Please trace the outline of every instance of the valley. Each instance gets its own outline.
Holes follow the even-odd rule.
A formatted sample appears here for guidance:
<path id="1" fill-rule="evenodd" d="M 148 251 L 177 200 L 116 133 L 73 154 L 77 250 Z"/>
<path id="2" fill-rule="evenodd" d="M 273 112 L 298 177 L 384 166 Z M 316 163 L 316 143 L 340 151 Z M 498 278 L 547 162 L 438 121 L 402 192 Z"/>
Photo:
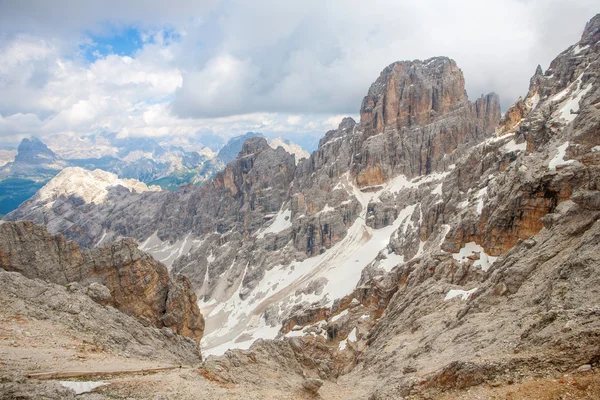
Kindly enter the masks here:
<path id="1" fill-rule="evenodd" d="M 22 187 L 34 193 L 0 221 L 1 338 L 0 398 L 25 398 L 338 399 L 592 399 L 600 396 L 600 309 L 597 303 L 600 279 L 600 13 L 587 23 L 579 40 L 556 56 L 545 71 L 537 66 L 525 94 L 502 114 L 499 95 L 491 93 L 470 99 L 466 90 L 466 75 L 455 60 L 443 56 L 391 63 L 376 77 L 360 104 L 359 121 L 345 116 L 335 129 L 327 131 L 311 154 L 292 142 L 251 133 L 233 138 L 215 154 L 164 147 L 153 140 L 128 141 L 117 149 L 116 165 L 100 158 L 65 159 L 36 139 L 25 139 L 14 161 L 0 168 L 13 197 Z M 77 395 L 57 378 L 100 385 Z M 44 177 L 39 188 L 25 180 L 30 172 Z"/>

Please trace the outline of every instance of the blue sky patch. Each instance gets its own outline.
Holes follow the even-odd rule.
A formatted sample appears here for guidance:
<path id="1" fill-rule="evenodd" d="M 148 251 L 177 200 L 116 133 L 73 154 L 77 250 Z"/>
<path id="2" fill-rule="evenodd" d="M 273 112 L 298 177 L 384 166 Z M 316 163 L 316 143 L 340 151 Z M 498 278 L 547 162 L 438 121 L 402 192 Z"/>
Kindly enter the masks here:
<path id="1" fill-rule="evenodd" d="M 86 60 L 91 63 L 97 59 L 111 54 L 115 54 L 121 56 L 133 56 L 137 50 L 141 48 L 144 44 L 138 29 L 134 27 L 130 27 L 123 30 L 102 36 L 90 34 L 88 35 L 93 43 L 87 43 L 81 47 L 82 52 Z"/>

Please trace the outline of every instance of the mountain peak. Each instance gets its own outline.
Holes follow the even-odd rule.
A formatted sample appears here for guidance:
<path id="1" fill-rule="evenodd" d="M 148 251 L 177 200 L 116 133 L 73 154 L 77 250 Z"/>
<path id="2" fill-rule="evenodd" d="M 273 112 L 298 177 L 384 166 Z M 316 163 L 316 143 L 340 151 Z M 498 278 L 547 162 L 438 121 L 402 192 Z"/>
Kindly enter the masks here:
<path id="1" fill-rule="evenodd" d="M 252 137 L 245 140 L 242 146 L 242 148 L 238 156 L 241 157 L 248 155 L 257 153 L 262 151 L 265 149 L 270 147 L 266 139 L 262 137 Z"/>
<path id="2" fill-rule="evenodd" d="M 600 40 L 600 13 L 594 16 L 590 21 L 588 21 L 586 25 L 580 41 L 583 44 L 594 44 Z"/>
<path id="3" fill-rule="evenodd" d="M 248 132 L 245 134 L 230 138 L 226 145 L 219 150 L 217 157 L 226 164 L 236 159 L 238 155 L 242 149 L 242 146 L 246 140 L 256 137 L 264 137 L 261 133 Z"/>
<path id="4" fill-rule="evenodd" d="M 439 115 L 444 115 L 468 103 L 463 74 L 454 61 L 446 57 L 435 57 L 427 60 L 401 61 L 395 62 L 384 69 L 378 78 L 371 86 L 362 103 L 361 112 L 361 123 L 367 127 L 373 127 L 377 133 L 382 132 L 385 126 L 394 126 L 398 128 L 415 125 L 424 125 L 430 122 Z"/>
<path id="5" fill-rule="evenodd" d="M 304 149 L 299 145 L 281 137 L 273 139 L 268 144 L 274 149 L 281 147 L 285 150 L 290 154 L 294 155 L 297 163 L 302 159 L 310 157 L 310 153 Z"/>
<path id="6" fill-rule="evenodd" d="M 103 171 L 98 169 L 91 171 L 78 167 L 67 167 L 37 192 L 36 197 L 41 201 L 51 201 L 62 195 L 69 197 L 73 196 L 81 199 L 85 202 L 98 204 L 106 201 L 110 187 L 121 186 L 132 192 L 141 193 L 147 191 L 160 191 L 160 187 L 156 186 L 148 186 L 142 182 L 132 179 L 119 179 L 117 175 L 109 172 Z"/>
<path id="7" fill-rule="evenodd" d="M 54 162 L 57 158 L 54 152 L 47 147 L 43 142 L 33 136 L 31 139 L 25 138 L 22 140 L 18 147 L 18 152 L 15 161 L 19 162 L 23 162 L 31 164 L 49 164 Z"/>

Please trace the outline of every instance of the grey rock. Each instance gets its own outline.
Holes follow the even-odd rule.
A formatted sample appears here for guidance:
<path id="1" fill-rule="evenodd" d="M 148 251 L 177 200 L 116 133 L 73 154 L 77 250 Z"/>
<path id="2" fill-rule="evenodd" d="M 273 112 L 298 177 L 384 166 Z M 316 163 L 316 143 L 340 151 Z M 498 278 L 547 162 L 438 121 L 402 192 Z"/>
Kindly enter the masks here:
<path id="1" fill-rule="evenodd" d="M 580 373 L 588 373 L 593 371 L 592 366 L 589 364 L 583 364 L 585 365 L 581 365 L 578 369 L 577 367 L 577 372 Z"/>
<path id="2" fill-rule="evenodd" d="M 96 282 L 93 282 L 88 286 L 86 294 L 93 300 L 101 304 L 107 302 L 112 299 L 110 291 L 107 287 Z"/>
<path id="3" fill-rule="evenodd" d="M 319 379 L 311 378 L 307 378 L 309 379 L 306 379 L 302 382 L 302 386 L 305 390 L 314 395 L 316 395 L 319 390 L 323 384 L 323 381 Z"/>

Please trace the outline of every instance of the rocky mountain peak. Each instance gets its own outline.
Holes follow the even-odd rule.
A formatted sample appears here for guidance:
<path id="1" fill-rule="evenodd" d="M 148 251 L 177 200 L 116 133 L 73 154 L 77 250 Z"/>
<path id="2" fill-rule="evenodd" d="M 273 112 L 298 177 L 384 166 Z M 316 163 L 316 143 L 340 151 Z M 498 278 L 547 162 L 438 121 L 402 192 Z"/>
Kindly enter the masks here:
<path id="1" fill-rule="evenodd" d="M 255 137 L 262 137 L 262 134 L 258 133 L 250 132 L 245 133 L 247 134 L 237 136 L 230 139 L 225 146 L 220 149 L 217 155 L 217 158 L 226 164 L 236 159 L 239 153 L 244 142 L 248 139 Z"/>
<path id="2" fill-rule="evenodd" d="M 48 148 L 45 144 L 33 136 L 30 140 L 26 138 L 22 140 L 18 147 L 18 153 L 15 158 L 15 162 L 21 162 L 31 164 L 49 164 L 54 162 L 57 158 L 54 152 Z"/>
<path id="3" fill-rule="evenodd" d="M 591 45 L 597 43 L 600 39 L 600 14 L 596 14 L 586 25 L 580 41 L 583 44 L 587 44 Z"/>
<path id="4" fill-rule="evenodd" d="M 454 61 L 446 57 L 436 57 L 423 61 L 418 60 L 395 62 L 384 69 L 377 80 L 373 83 L 363 101 L 360 113 L 361 117 L 361 123 L 366 127 L 371 127 L 378 133 L 382 132 L 385 126 L 394 126 L 399 129 L 405 126 L 422 125 L 429 123 L 438 117 L 456 109 L 468 101 L 463 74 Z"/>
<path id="5" fill-rule="evenodd" d="M 270 140 L 269 145 L 274 149 L 281 147 L 289 153 L 295 156 L 296 164 L 297 164 L 303 159 L 307 159 L 310 157 L 310 153 L 301 147 L 301 146 L 281 137 Z"/>
<path id="6" fill-rule="evenodd" d="M 500 107 L 498 95 L 492 93 L 481 97 L 471 104 L 467 97 L 463 74 L 454 61 L 446 57 L 437 57 L 422 61 L 418 60 L 397 62 L 385 68 L 370 88 L 362 103 L 360 128 L 356 129 L 357 139 L 354 144 L 353 174 L 359 187 L 377 186 L 400 174 L 411 178 L 440 171 L 447 165 L 452 165 L 450 156 L 461 145 L 478 143 L 494 131 L 500 118 Z"/>
<path id="7" fill-rule="evenodd" d="M 253 138 L 246 139 L 243 144 L 240 152 L 238 157 L 242 157 L 258 153 L 270 147 L 266 139 L 262 137 L 251 137 Z"/>
<path id="8" fill-rule="evenodd" d="M 36 201 L 51 201 L 60 196 L 64 196 L 68 197 L 73 196 L 78 198 L 87 203 L 99 203 L 107 201 L 110 189 L 120 186 L 132 192 L 139 193 L 150 191 L 161 191 L 160 187 L 156 186 L 148 186 L 142 182 L 134 179 L 121 179 L 115 174 L 98 169 L 91 171 L 78 167 L 67 167 L 40 189 L 36 195 Z"/>
<path id="9" fill-rule="evenodd" d="M 536 106 L 539 101 L 540 97 L 538 92 L 544 77 L 541 65 L 538 65 L 533 75 L 530 79 L 529 89 L 525 98 L 519 97 L 515 103 L 508 109 L 502 117 L 496 132 L 499 137 L 514 132 L 518 127 L 528 113 Z"/>
<path id="10" fill-rule="evenodd" d="M 356 124 L 356 122 L 353 118 L 349 117 L 344 117 L 340 123 L 338 129 L 339 130 L 344 130 L 353 128 Z"/>
<path id="11" fill-rule="evenodd" d="M 535 95 L 540 84 L 540 83 L 544 76 L 543 71 L 541 65 L 538 65 L 533 76 L 530 79 L 530 83 L 528 93 L 528 98 L 529 96 L 530 95 Z"/>

